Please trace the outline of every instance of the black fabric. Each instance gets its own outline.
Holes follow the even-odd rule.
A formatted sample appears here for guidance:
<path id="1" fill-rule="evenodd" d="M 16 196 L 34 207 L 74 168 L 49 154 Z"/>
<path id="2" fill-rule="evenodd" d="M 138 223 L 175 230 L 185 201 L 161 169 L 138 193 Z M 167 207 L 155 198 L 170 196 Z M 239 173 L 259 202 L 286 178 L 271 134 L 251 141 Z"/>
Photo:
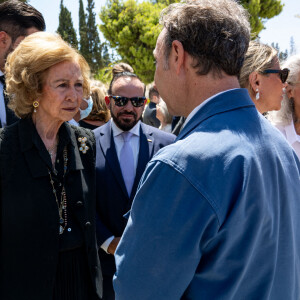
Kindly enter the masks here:
<path id="1" fill-rule="evenodd" d="M 64 171 L 64 163 L 63 152 L 65 145 L 67 148 L 69 154 L 71 145 L 72 146 L 70 138 L 66 129 L 65 124 L 61 126 L 58 133 L 59 139 L 57 150 L 57 155 L 56 160 L 55 169 L 53 169 L 50 156 L 36 129 L 31 120 L 30 121 L 32 128 L 32 137 L 33 143 L 36 147 L 42 159 L 44 160 L 47 167 L 51 172 L 51 177 L 54 182 L 54 186 L 56 191 L 57 198 L 60 204 L 62 188 L 65 184 Z M 64 251 L 80 247 L 84 244 L 84 240 L 83 231 L 80 227 L 80 225 L 76 219 L 73 214 L 74 208 L 75 203 L 71 200 L 69 195 L 67 193 L 67 225 L 65 229 L 63 234 L 59 235 L 59 245 L 60 251 Z M 53 201 L 56 201 L 54 194 L 52 193 L 53 197 Z M 49 183 L 50 187 L 52 187 L 50 183 L 50 176 L 49 178 Z M 69 167 L 67 164 L 67 170 Z"/>
<path id="2" fill-rule="evenodd" d="M 6 93 L 6 89 L 5 76 L 3 75 L 1 76 L 0 77 L 0 81 L 3 85 L 3 95 L 5 104 L 6 114 L 6 126 L 10 125 L 14 123 L 19 120 L 19 119 L 9 107 L 8 109 L 9 98 Z M 1 121 L 0 124 L 0 128 L 2 128 L 3 127 Z"/>
<path id="3" fill-rule="evenodd" d="M 23 119 L 16 123 L 0 130 L 0 234 L 1 238 L 0 249 L 0 299 L 17 300 L 21 299 L 40 300 L 53 300 L 53 292 L 59 258 L 65 252 L 60 252 L 59 220 L 57 206 L 49 179 L 48 168 L 52 168 L 50 157 L 44 145 L 39 152 L 37 145 L 41 142 L 34 130 L 31 119 Z M 89 276 L 85 278 L 90 281 L 94 291 L 101 297 L 102 293 L 102 279 L 95 238 L 95 152 L 94 137 L 91 131 L 64 123 L 61 129 L 65 130 L 68 137 L 68 166 L 66 176 L 65 187 L 70 206 L 72 218 L 79 224 L 79 229 L 83 236 L 83 245 Z M 85 155 L 79 151 L 78 137 L 86 137 L 89 149 Z M 63 146 L 63 138 L 59 147 Z"/>
<path id="4" fill-rule="evenodd" d="M 4 103 L 5 101 L 5 93 L 4 93 L 6 85 L 5 84 L 5 76 L 3 75 L 1 76 L 0 77 L 0 82 L 2 83 L 3 87 L 3 91 Z M 0 128 L 4 127 L 2 126 L 2 122 L 0 118 Z"/>
<path id="5" fill-rule="evenodd" d="M 115 295 L 113 287 L 113 283 L 112 276 L 109 276 L 103 275 L 103 293 L 102 300 L 115 300 Z"/>
<path id="6" fill-rule="evenodd" d="M 77 248 L 77 249 L 66 251 L 59 254 L 58 260 L 58 264 L 54 288 L 53 296 L 53 300 L 90 300 L 97 299 L 92 287 L 91 282 L 89 279 L 89 275 L 88 264 L 84 248 Z"/>
<path id="7" fill-rule="evenodd" d="M 82 127 L 88 129 L 93 130 L 99 127 L 100 126 L 96 126 L 88 123 L 82 120 L 81 120 L 78 122 L 81 128 Z"/>
<path id="8" fill-rule="evenodd" d="M 145 107 L 145 110 L 143 114 L 143 122 L 146 124 L 154 127 L 157 128 L 160 126 L 160 122 L 156 117 L 156 104 L 152 102 L 148 102 L 150 103 Z"/>
<path id="9" fill-rule="evenodd" d="M 172 133 L 176 135 L 177 136 L 178 136 L 184 123 L 186 119 L 185 117 L 179 117 L 179 118 L 175 124 L 174 123 L 174 128 L 172 129 Z M 173 128 L 173 124 L 172 122 L 172 126 Z M 176 118 L 178 118 L 177 116 Z"/>

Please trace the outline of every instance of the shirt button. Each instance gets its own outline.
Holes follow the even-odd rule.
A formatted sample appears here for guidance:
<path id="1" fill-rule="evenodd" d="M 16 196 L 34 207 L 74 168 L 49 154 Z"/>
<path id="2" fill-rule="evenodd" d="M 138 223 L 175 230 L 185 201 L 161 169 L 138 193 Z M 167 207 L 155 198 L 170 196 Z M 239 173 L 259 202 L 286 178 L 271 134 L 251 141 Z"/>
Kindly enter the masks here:
<path id="1" fill-rule="evenodd" d="M 82 207 L 83 206 L 83 202 L 81 201 L 77 201 L 76 204 L 77 207 Z"/>
<path id="2" fill-rule="evenodd" d="M 88 228 L 92 225 L 91 224 L 88 220 L 85 224 L 85 227 Z"/>

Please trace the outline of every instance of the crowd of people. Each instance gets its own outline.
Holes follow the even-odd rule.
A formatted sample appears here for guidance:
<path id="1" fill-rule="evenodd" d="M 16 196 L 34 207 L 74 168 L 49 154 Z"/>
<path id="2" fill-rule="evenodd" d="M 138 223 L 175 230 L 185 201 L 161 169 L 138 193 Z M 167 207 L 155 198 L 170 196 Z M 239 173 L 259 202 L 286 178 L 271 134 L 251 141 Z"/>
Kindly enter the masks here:
<path id="1" fill-rule="evenodd" d="M 234 0 L 188 0 L 170 5 L 161 12 L 160 22 L 162 26 L 153 54 L 156 62 L 154 81 L 149 87 L 137 76 L 131 66 L 123 62 L 112 66 L 112 79 L 108 86 L 92 78 L 89 67 L 84 57 L 58 35 L 45 32 L 46 26 L 43 16 L 31 5 L 15 0 L 8 0 L 0 5 L 0 188 L 0 300 L 103 300 L 250 299 L 299 299 L 300 293 L 300 55 L 292 56 L 281 66 L 275 49 L 258 41 L 250 41 L 250 26 L 246 10 Z"/>

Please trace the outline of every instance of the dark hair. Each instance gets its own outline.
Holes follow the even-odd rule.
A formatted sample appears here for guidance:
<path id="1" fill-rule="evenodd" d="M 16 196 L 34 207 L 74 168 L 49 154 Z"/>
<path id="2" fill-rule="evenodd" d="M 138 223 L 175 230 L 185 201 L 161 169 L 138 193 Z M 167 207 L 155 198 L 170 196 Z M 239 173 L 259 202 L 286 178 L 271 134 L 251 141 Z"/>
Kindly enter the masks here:
<path id="1" fill-rule="evenodd" d="M 0 31 L 5 31 L 11 38 L 13 43 L 19 36 L 26 36 L 26 30 L 32 27 L 34 27 L 43 32 L 46 28 L 44 19 L 41 13 L 35 9 L 35 8 L 28 4 L 21 2 L 17 0 L 8 0 L 1 4 L 0 5 Z"/>
<path id="2" fill-rule="evenodd" d="M 113 65 L 112 70 L 112 75 L 114 76 L 118 74 L 119 73 L 125 72 L 129 72 L 134 73 L 134 69 L 128 64 L 123 62 L 120 62 L 120 63 Z"/>
<path id="3" fill-rule="evenodd" d="M 149 90 L 149 97 L 150 101 L 152 100 L 153 96 L 159 97 L 159 93 L 155 87 L 153 86 L 151 86 Z"/>
<path id="4" fill-rule="evenodd" d="M 175 3 L 164 9 L 161 14 L 160 22 L 167 30 L 165 38 L 165 57 L 167 61 L 170 53 L 173 41 L 177 40 L 182 43 L 184 50 L 194 58 L 194 62 L 193 66 L 199 75 L 206 75 L 211 71 L 216 74 L 220 75 L 222 71 L 230 75 L 238 75 L 242 66 L 244 60 L 244 56 L 247 50 L 250 39 L 250 28 L 247 11 L 239 4 L 233 0 L 203 0 L 199 1 L 195 0 L 187 0 L 179 3 Z"/>
<path id="5" fill-rule="evenodd" d="M 113 77 L 109 85 L 108 94 L 110 95 L 112 94 L 112 90 L 113 84 L 118 78 L 125 77 L 129 77 L 136 78 L 142 82 L 140 78 L 134 73 L 128 70 L 133 70 L 131 66 L 125 63 L 119 63 L 113 67 L 112 72 Z M 144 86 L 144 94 L 145 96 L 146 87 L 145 83 Z"/>

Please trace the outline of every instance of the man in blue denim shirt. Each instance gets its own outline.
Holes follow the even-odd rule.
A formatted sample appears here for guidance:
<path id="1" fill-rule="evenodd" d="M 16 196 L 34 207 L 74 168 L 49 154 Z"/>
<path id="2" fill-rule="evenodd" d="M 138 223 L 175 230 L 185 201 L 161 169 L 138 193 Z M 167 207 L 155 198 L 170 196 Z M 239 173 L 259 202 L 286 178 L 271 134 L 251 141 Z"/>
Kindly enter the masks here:
<path id="1" fill-rule="evenodd" d="M 184 3 L 171 4 L 164 12 L 161 19 L 164 27 L 158 39 L 154 53 L 156 64 L 155 82 L 159 92 L 173 115 L 183 115 L 187 120 L 175 143 L 162 149 L 149 163 L 141 179 L 127 226 L 116 252 L 117 269 L 114 280 L 116 299 L 136 300 L 217 299 L 279 299 L 299 299 L 300 273 L 299 265 L 300 245 L 300 202 L 299 161 L 292 149 L 281 136 L 256 109 L 246 89 L 239 89 L 238 78 L 250 37 L 249 25 L 243 8 L 234 0 L 188 0 Z"/>

